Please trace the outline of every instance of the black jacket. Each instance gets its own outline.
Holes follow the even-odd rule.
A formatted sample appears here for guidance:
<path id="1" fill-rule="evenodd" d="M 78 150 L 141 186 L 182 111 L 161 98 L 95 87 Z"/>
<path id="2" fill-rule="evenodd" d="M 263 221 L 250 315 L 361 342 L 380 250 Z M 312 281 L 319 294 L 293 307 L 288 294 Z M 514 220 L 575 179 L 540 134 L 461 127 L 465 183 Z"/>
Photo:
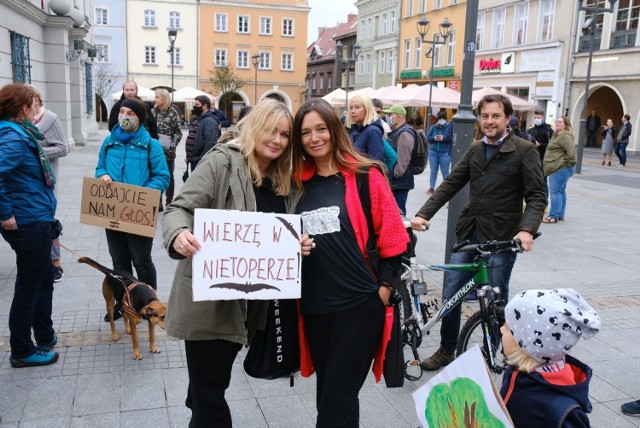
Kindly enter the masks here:
<path id="1" fill-rule="evenodd" d="M 207 111 L 200 116 L 198 124 L 198 128 L 194 144 L 191 160 L 192 164 L 196 165 L 200 160 L 217 142 L 221 134 L 219 127 L 219 122 L 214 112 L 212 111 Z"/>
<path id="2" fill-rule="evenodd" d="M 213 111 L 221 127 L 226 128 L 230 127 L 232 122 L 228 119 L 227 119 L 225 115 L 222 111 L 218 109 L 212 108 L 211 110 Z"/>
<path id="3" fill-rule="evenodd" d="M 144 125 L 153 139 L 158 139 L 158 135 L 157 126 L 150 107 L 144 102 L 146 109 L 146 115 L 147 117 Z M 110 112 L 108 120 L 108 128 L 111 132 L 117 123 L 118 125 L 118 117 L 121 104 L 125 98 L 121 97 L 113 106 Z M 139 97 L 135 97 L 139 99 Z"/>
<path id="4" fill-rule="evenodd" d="M 462 210 L 456 228 L 456 234 L 458 242 L 466 240 L 475 225 L 477 229 L 479 242 L 490 240 L 510 240 L 520 231 L 527 231 L 533 234 L 538 230 L 547 201 L 541 164 L 534 144 L 509 134 L 490 159 L 486 160 L 485 143 L 480 140 L 473 142 L 462 158 L 454 167 L 449 175 L 416 214 L 428 220 L 460 190 L 468 183 L 470 184 L 469 200 Z M 526 204 L 523 214 L 523 198 Z"/>
<path id="5" fill-rule="evenodd" d="M 534 126 L 527 131 L 539 144 L 538 149 L 541 162 L 544 158 L 544 155 L 549 141 L 553 134 L 553 129 L 550 125 L 545 122 L 538 126 Z"/>

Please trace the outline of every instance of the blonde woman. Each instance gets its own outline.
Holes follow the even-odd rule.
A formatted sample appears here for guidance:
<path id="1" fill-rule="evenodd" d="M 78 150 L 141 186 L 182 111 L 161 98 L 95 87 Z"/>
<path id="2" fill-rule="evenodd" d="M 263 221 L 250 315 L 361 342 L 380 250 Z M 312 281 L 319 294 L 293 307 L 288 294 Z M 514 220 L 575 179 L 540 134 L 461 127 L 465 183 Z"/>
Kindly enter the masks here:
<path id="1" fill-rule="evenodd" d="M 543 220 L 544 223 L 554 224 L 564 219 L 567 199 L 566 188 L 569 179 L 575 172 L 576 155 L 575 144 L 575 137 L 569 119 L 565 116 L 557 118 L 556 125 L 556 130 L 553 136 L 549 142 L 545 153 L 543 165 L 544 171 L 544 175 L 549 177 L 550 208 L 548 217 Z"/>
<path id="2" fill-rule="evenodd" d="M 369 97 L 357 95 L 351 97 L 349 103 L 349 114 L 347 117 L 345 125 L 350 131 L 350 139 L 356 149 L 370 159 L 379 161 L 385 163 L 383 137 L 384 131 L 381 121 L 377 114 L 372 101 Z"/>
<path id="3" fill-rule="evenodd" d="M 608 155 L 608 166 L 611 166 L 612 157 L 614 150 L 614 143 L 616 136 L 617 131 L 613 123 L 612 119 L 609 118 L 602 132 L 602 145 L 601 149 L 602 157 L 602 166 L 604 166 Z"/>
<path id="4" fill-rule="evenodd" d="M 292 127 L 292 116 L 285 105 L 273 99 L 265 99 L 256 105 L 250 114 L 244 119 L 238 138 L 226 144 L 218 144 L 204 156 L 173 202 L 164 213 L 163 222 L 164 245 L 172 258 L 179 260 L 169 299 L 166 322 L 168 335 L 184 340 L 189 378 L 189 387 L 186 404 L 192 411 L 192 426 L 209 427 L 214 423 L 220 427 L 232 427 L 231 415 L 225 399 L 225 392 L 230 383 L 232 365 L 242 345 L 246 345 L 256 327 L 264 323 L 267 301 L 257 301 L 249 307 L 246 300 L 192 302 L 192 257 L 200 248 L 200 244 L 192 233 L 194 209 L 205 208 L 284 213 L 288 207 L 287 196 L 291 189 L 291 159 L 292 147 L 289 141 Z M 311 240 L 302 245 L 302 255 L 309 255 Z"/>
<path id="5" fill-rule="evenodd" d="M 173 200 L 175 184 L 174 177 L 174 173 L 176 153 L 176 147 L 180 142 L 182 137 L 182 133 L 180 125 L 180 118 L 178 112 L 171 105 L 169 92 L 165 89 L 156 89 L 155 94 L 155 103 L 151 113 L 155 119 L 157 127 L 159 139 L 163 147 L 168 168 L 170 175 L 170 181 L 169 186 L 166 191 L 166 205 L 169 205 Z M 160 206 L 160 212 L 164 209 L 161 201 Z"/>

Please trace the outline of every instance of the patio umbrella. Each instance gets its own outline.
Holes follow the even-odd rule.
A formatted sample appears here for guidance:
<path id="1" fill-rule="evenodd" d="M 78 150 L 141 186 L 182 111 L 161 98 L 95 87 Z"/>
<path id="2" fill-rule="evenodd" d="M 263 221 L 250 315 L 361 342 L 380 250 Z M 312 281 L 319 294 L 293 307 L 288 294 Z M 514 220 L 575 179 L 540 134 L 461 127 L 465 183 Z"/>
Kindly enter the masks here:
<path id="1" fill-rule="evenodd" d="M 150 89 L 140 85 L 137 85 L 138 89 L 138 97 L 144 101 L 151 101 L 151 102 L 155 101 L 155 92 Z M 111 99 L 115 101 L 119 100 L 121 96 L 123 91 L 119 91 L 110 95 Z"/>
<path id="2" fill-rule="evenodd" d="M 359 95 L 370 97 L 370 94 L 374 92 L 373 88 L 369 87 L 365 87 L 367 88 L 362 88 L 357 90 L 349 91 L 348 96 L 350 98 L 354 96 Z M 342 107 L 346 106 L 346 102 L 347 94 L 343 92 L 342 96 L 337 95 L 332 97 L 330 102 L 333 106 L 337 106 Z"/>
<path id="3" fill-rule="evenodd" d="M 489 95 L 493 95 L 498 94 L 503 95 L 510 99 L 514 110 L 519 111 L 523 111 L 534 110 L 537 106 L 535 103 L 529 102 L 518 97 L 513 95 L 508 94 L 499 90 L 489 87 L 479 89 L 472 91 L 472 101 L 474 108 L 477 107 L 478 103 L 484 96 Z"/>
<path id="4" fill-rule="evenodd" d="M 174 102 L 194 101 L 197 96 L 206 96 L 211 99 L 212 95 L 206 92 L 198 90 L 192 87 L 187 86 L 177 90 L 173 94 L 173 98 Z"/>
<path id="5" fill-rule="evenodd" d="M 386 101 L 386 100 L 398 95 L 402 92 L 402 88 L 397 86 L 386 86 L 388 87 L 383 87 L 376 90 L 371 93 L 370 96 L 372 99 L 375 98 L 379 99 L 385 104 L 393 104 Z"/>
<path id="6" fill-rule="evenodd" d="M 344 105 L 344 101 L 346 94 L 344 90 L 340 88 L 338 88 L 323 97 L 322 98 L 322 99 L 328 102 L 333 107 L 345 106 Z M 341 105 L 339 101 L 335 104 L 333 100 L 335 96 L 336 99 L 342 99 L 342 103 Z"/>
<path id="7" fill-rule="evenodd" d="M 430 91 L 429 85 L 408 87 L 403 90 L 401 94 L 395 97 L 396 103 L 406 106 L 415 107 L 428 107 L 429 103 L 430 92 L 431 90 L 431 104 L 433 107 L 446 108 L 457 108 L 460 102 L 460 94 L 451 90 L 446 90 L 433 85 Z"/>

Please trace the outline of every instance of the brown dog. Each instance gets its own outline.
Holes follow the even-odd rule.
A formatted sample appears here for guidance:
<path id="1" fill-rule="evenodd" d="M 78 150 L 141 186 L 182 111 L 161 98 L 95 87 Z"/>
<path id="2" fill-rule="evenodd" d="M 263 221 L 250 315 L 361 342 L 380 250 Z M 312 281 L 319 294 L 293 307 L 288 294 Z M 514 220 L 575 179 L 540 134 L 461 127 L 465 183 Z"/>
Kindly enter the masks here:
<path id="1" fill-rule="evenodd" d="M 110 322 L 112 341 L 120 340 L 116 329 L 114 319 L 114 312 L 115 300 L 122 303 L 124 311 L 124 320 L 126 333 L 131 334 L 134 353 L 133 358 L 137 360 L 142 359 L 137 336 L 136 326 L 144 319 L 148 320 L 149 330 L 149 347 L 151 352 L 160 353 L 159 349 L 155 344 L 154 326 L 157 325 L 164 329 L 165 325 L 166 304 L 158 300 L 155 290 L 150 286 L 139 281 L 127 272 L 116 272 L 87 257 L 80 257 L 77 262 L 85 263 L 104 273 L 105 277 L 102 284 L 102 291 L 105 301 Z"/>

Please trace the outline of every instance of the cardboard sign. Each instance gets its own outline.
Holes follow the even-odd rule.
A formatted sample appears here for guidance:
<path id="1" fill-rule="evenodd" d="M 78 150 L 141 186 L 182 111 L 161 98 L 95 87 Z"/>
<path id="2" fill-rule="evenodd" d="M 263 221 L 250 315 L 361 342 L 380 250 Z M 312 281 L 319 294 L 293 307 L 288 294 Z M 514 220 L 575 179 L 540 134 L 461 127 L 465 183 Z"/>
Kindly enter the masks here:
<path id="1" fill-rule="evenodd" d="M 193 235 L 201 243 L 201 248 L 192 259 L 193 276 L 192 281 L 193 301 L 214 300 L 231 300 L 240 299 L 263 300 L 300 298 L 300 283 L 301 253 L 300 243 L 301 223 L 299 215 L 251 212 L 227 210 L 195 209 Z"/>
<path id="2" fill-rule="evenodd" d="M 433 377 L 413 394 L 418 419 L 423 427 L 456 427 L 473 426 L 489 428 L 500 428 L 513 427 L 513 423 L 510 418 L 502 399 L 490 376 L 479 346 L 475 346 L 457 358 L 437 375 Z"/>
<path id="3" fill-rule="evenodd" d="M 158 216 L 158 211 L 161 194 L 159 190 L 116 182 L 108 186 L 101 180 L 89 177 L 84 177 L 82 194 L 80 223 L 97 226 L 107 229 L 121 231 L 148 237 L 155 237 Z"/>

